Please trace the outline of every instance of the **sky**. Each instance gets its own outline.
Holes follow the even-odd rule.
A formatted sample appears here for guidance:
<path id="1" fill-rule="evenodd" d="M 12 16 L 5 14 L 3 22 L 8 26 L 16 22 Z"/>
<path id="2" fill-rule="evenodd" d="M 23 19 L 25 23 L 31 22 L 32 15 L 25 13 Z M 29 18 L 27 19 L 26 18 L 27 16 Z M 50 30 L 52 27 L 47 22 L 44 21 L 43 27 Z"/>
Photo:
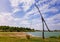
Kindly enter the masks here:
<path id="1" fill-rule="evenodd" d="M 36 7 L 35 6 L 35 2 L 36 4 L 39 8 L 42 14 L 42 15 L 44 18 L 50 30 L 60 30 L 60 0 L 0 0 L 0 26 L 6 26 L 4 25 L 9 26 L 13 26 L 18 27 L 16 26 L 21 27 L 28 27 L 32 29 L 38 30 L 42 30 L 42 24 L 41 17 Z M 48 30 L 46 28 L 45 26 L 45 30 Z"/>

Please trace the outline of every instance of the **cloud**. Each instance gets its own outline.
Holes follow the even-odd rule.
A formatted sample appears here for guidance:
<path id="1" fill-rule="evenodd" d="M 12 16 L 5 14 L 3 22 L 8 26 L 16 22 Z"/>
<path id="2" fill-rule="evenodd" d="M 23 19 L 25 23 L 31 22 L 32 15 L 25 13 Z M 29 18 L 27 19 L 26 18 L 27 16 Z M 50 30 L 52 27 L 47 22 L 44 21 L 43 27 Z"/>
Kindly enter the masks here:
<path id="1" fill-rule="evenodd" d="M 22 27 L 31 27 L 31 28 L 38 29 L 38 30 L 42 30 L 42 22 L 41 21 L 40 15 L 36 7 L 34 6 L 35 0 L 29 0 L 27 1 L 27 0 L 9 0 L 9 1 L 7 1 L 5 0 L 5 1 L 2 0 L 2 1 L 0 1 L 0 3 L 1 3 L 0 5 L 1 7 L 0 8 L 2 9 L 0 10 L 0 25 L 20 26 L 19 27 L 22 26 Z M 59 29 L 60 26 L 60 12 L 58 12 L 59 11 L 59 8 L 54 7 L 54 6 L 52 7 L 52 5 L 56 4 L 58 1 L 57 0 L 50 0 L 48 1 L 48 0 L 40 0 L 40 2 L 37 3 L 37 5 L 39 8 L 45 20 L 45 19 L 48 25 L 50 30 L 51 29 L 52 31 L 53 29 Z M 24 16 L 21 18 L 21 17 L 18 18 L 17 16 L 19 14 L 19 16 L 22 16 L 22 13 L 18 13 L 19 12 L 23 11 Z M 50 16 L 50 13 L 49 12 L 54 13 L 55 15 Z M 47 17 L 47 11 L 49 16 L 51 17 L 46 18 Z M 12 16 L 15 15 L 16 12 L 16 17 Z M 34 16 L 37 16 L 35 18 L 33 18 Z M 10 12 L 12 10 L 13 12 Z M 45 29 L 47 28 L 45 27 Z M 9 1 L 11 1 L 9 2 Z M 6 7 L 4 8 L 4 7 Z M 8 7 L 10 7 L 8 8 Z M 2 3 L 1 2 L 2 2 Z M 9 4 L 8 4 L 9 3 Z M 2 4 L 2 5 L 1 4 Z M 8 4 L 8 5 L 7 4 Z M 17 13 L 18 13 L 18 14 Z M 21 15 L 20 15 L 21 14 Z M 31 17 L 32 17 L 32 18 Z M 33 19 L 32 19 L 33 18 Z"/>
<path id="2" fill-rule="evenodd" d="M 58 18 L 59 18 L 60 15 L 59 14 L 57 14 L 58 11 L 59 11 L 59 9 L 57 9 L 56 7 L 52 7 L 51 5 L 53 4 L 56 4 L 57 0 L 54 1 L 54 0 L 51 1 L 48 4 L 45 4 L 44 5 L 39 7 L 43 16 L 46 17 L 47 15 L 44 13 L 51 12 L 51 13 L 56 13 L 55 15 L 53 15 L 50 18 L 45 18 L 45 19 L 50 19 L 45 21 L 46 21 L 49 27 L 51 27 L 49 29 L 54 30 L 54 29 L 58 29 L 59 30 L 59 22 L 58 21 L 60 21 Z M 42 30 L 42 25 L 41 25 L 41 21 L 40 21 L 41 19 L 38 18 L 38 19 L 33 20 L 34 22 L 32 22 L 33 24 L 32 24 L 33 26 L 32 27 L 34 27 L 35 29 L 39 29 Z M 38 15 L 39 13 L 36 8 L 33 8 L 30 12 L 28 12 L 25 17 L 29 18 L 29 17 L 31 17 L 31 13 L 32 15 L 35 15 L 35 14 Z M 58 22 L 57 24 L 54 23 Z M 37 22 L 37 21 L 40 21 L 40 22 Z M 51 8 L 48 8 L 51 7 Z M 38 20 L 36 21 L 36 20 Z M 36 22 L 34 23 L 34 22 Z M 32 14 L 33 13 L 33 14 Z M 56 14 L 57 14 L 57 15 Z M 32 21 L 32 20 L 31 20 Z M 35 25 L 34 25 L 35 24 Z M 46 29 L 46 28 L 45 29 Z"/>
<path id="3" fill-rule="evenodd" d="M 47 18 L 46 22 L 47 22 L 50 28 L 50 29 L 54 30 L 52 29 L 58 29 L 59 31 L 60 27 L 60 13 L 58 14 L 57 14 L 49 18 Z"/>
<path id="4" fill-rule="evenodd" d="M 47 23 L 50 28 L 49 29 L 53 30 L 53 29 L 59 29 L 59 27 L 58 24 L 55 24 L 56 23 L 56 21 L 58 21 L 59 19 L 58 20 L 54 20 L 54 19 L 57 19 L 59 15 L 57 13 L 59 10 L 56 7 L 51 7 L 52 4 L 56 4 L 57 0 L 54 1 L 53 0 L 48 3 L 48 4 L 45 4 L 43 6 L 39 7 L 43 16 L 46 17 L 47 15 L 45 13 L 49 12 L 56 13 L 54 16 L 52 14 L 51 19 L 50 18 L 45 18 L 45 19 L 49 19 L 49 20 L 46 20 Z M 34 22 L 32 22 L 32 26 L 33 28 L 42 30 L 42 23 L 41 23 L 41 20 L 39 16 L 38 19 L 36 19 L 35 20 L 34 19 L 30 21 L 34 21 Z M 27 12 L 27 14 L 23 17 L 29 19 L 32 15 L 39 15 L 39 13 L 38 10 L 36 9 L 36 7 L 31 10 L 31 11 Z M 50 9 L 49 7 L 51 7 Z M 52 2 L 54 2 L 52 3 Z M 38 22 L 38 21 L 40 21 Z M 57 15 L 56 14 L 57 14 Z M 57 16 L 57 17 L 56 17 Z M 56 18 L 55 18 L 56 17 Z M 57 28 L 58 27 L 58 28 Z M 46 29 L 46 28 L 45 29 Z"/>
<path id="5" fill-rule="evenodd" d="M 11 13 L 0 13 L 0 25 L 6 25 L 4 24 L 8 25 L 8 22 L 9 24 L 11 20 L 12 22 L 13 18 L 11 15 Z"/>
<path id="6" fill-rule="evenodd" d="M 14 9 L 16 12 L 17 9 L 21 9 L 18 7 L 22 7 L 24 11 L 27 11 L 34 2 L 34 0 L 27 0 L 29 1 L 25 0 L 10 0 L 11 4 L 11 5 Z M 21 4 L 22 2 L 22 6 L 18 6 Z"/>
<path id="7" fill-rule="evenodd" d="M 14 14 L 7 12 L 9 13 L 5 12 L 6 13 L 1 12 L 0 15 L 0 25 L 4 25 L 11 26 L 17 26 L 21 27 L 19 26 L 24 27 L 29 27 L 30 25 L 29 21 L 23 18 L 16 18 L 12 16 Z"/>

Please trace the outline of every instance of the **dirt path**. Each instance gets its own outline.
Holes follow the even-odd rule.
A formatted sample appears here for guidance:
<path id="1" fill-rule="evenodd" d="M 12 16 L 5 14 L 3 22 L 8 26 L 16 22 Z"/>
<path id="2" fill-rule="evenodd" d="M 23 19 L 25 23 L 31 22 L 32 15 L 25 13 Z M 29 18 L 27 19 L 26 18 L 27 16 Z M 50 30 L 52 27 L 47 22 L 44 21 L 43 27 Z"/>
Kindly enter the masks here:
<path id="1" fill-rule="evenodd" d="M 0 32 L 0 37 L 26 37 L 26 33 L 24 32 Z"/>

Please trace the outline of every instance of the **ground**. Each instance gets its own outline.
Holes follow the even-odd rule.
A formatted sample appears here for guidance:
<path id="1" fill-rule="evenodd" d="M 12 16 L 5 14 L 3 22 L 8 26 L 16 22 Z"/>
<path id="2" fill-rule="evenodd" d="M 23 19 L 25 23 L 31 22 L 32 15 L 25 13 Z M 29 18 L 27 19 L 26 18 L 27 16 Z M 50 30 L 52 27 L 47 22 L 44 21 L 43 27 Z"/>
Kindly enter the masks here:
<path id="1" fill-rule="evenodd" d="M 60 42 L 60 38 L 47 38 L 43 39 L 40 37 L 32 37 L 29 39 L 26 38 L 26 33 L 24 32 L 0 32 L 0 42 Z"/>

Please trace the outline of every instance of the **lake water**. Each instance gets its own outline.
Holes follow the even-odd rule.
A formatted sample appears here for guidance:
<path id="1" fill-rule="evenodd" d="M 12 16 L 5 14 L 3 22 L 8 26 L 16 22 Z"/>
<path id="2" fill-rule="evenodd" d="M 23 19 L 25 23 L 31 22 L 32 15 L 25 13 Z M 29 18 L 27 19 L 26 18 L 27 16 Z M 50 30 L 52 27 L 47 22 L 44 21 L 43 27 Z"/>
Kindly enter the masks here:
<path id="1" fill-rule="evenodd" d="M 44 35 L 47 39 L 47 37 L 56 36 L 60 36 L 60 32 L 44 32 Z M 42 32 L 27 32 L 27 34 L 30 34 L 34 36 L 42 37 Z"/>

